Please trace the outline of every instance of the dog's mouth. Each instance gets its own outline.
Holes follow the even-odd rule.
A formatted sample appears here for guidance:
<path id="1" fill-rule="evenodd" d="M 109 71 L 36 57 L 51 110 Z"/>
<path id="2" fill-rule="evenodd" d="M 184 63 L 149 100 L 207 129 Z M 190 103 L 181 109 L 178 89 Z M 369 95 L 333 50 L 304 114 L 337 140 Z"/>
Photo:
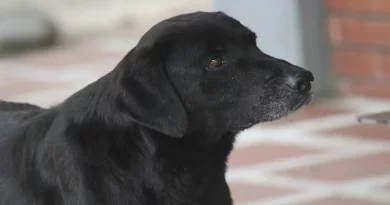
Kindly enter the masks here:
<path id="1" fill-rule="evenodd" d="M 290 112 L 292 113 L 297 111 L 303 108 L 307 105 L 310 104 L 310 103 L 312 99 L 312 93 L 310 93 L 306 94 L 295 106 L 294 105 Z"/>
<path id="2" fill-rule="evenodd" d="M 262 119 L 258 121 L 240 125 L 240 126 L 236 127 L 237 130 L 243 130 L 251 127 L 256 124 L 261 123 L 269 122 L 278 120 L 282 118 L 287 117 L 303 109 L 308 105 L 309 105 L 312 100 L 312 93 L 308 92 L 308 93 L 301 95 L 296 98 L 295 99 L 293 104 L 289 104 L 280 105 L 280 107 L 275 107 L 274 112 L 270 112 L 268 113 L 266 118 L 262 118 Z"/>
<path id="3" fill-rule="evenodd" d="M 305 108 L 311 102 L 312 98 L 312 93 L 308 92 L 308 93 L 302 95 L 296 96 L 294 100 L 291 100 L 289 105 L 287 104 L 279 108 L 279 110 L 272 113 L 271 114 L 269 117 L 269 119 L 265 120 L 265 122 L 269 121 L 268 122 L 277 120 L 284 117 L 287 117 Z"/>

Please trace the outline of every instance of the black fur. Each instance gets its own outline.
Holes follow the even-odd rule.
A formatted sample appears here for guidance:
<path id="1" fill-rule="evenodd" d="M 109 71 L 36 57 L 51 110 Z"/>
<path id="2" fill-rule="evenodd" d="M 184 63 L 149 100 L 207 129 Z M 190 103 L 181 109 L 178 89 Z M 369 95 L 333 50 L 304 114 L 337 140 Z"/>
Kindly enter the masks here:
<path id="1" fill-rule="evenodd" d="M 255 34 L 234 19 L 220 12 L 198 12 L 178 16 L 162 21 L 153 27 L 142 37 L 137 46 L 128 53 L 113 71 L 73 95 L 61 104 L 49 109 L 40 108 L 3 110 L 0 115 L 0 205 L 191 205 L 230 205 L 232 201 L 225 178 L 226 162 L 237 133 L 258 123 L 277 119 L 299 108 L 310 100 L 310 83 L 313 79 L 311 73 L 303 69 L 267 55 L 257 48 Z M 298 76 L 304 76 L 298 91 L 286 82 Z M 223 58 L 226 63 L 215 69 L 206 66 L 214 58 Z"/>
<path id="2" fill-rule="evenodd" d="M 41 107 L 27 103 L 22 103 L 12 102 L 4 101 L 0 100 L 0 111 L 6 112 L 13 111 L 20 111 L 33 110 L 37 110 L 42 109 Z"/>

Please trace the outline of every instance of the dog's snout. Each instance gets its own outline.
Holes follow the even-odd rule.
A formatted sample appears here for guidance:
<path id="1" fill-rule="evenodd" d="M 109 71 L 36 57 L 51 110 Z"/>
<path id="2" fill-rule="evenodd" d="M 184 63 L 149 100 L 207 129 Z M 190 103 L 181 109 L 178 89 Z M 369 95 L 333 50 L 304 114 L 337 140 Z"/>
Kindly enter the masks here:
<path id="1" fill-rule="evenodd" d="M 309 91 L 311 88 L 311 81 L 315 80 L 314 79 L 314 77 L 312 73 L 308 71 L 304 71 L 302 72 L 301 72 L 297 75 L 292 76 L 288 76 L 285 83 L 290 88 L 296 91 L 301 92 Z"/>

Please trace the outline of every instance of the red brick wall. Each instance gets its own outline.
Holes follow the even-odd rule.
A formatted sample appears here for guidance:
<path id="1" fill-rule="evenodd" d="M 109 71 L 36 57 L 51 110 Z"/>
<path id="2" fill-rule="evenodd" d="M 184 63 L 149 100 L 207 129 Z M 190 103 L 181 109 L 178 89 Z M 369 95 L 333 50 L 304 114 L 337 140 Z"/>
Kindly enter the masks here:
<path id="1" fill-rule="evenodd" d="M 390 98 L 390 0 L 327 0 L 327 5 L 329 12 L 328 21 L 330 41 L 332 45 L 332 53 L 333 71 L 338 79 L 339 87 L 341 93 L 377 97 L 386 97 Z"/>

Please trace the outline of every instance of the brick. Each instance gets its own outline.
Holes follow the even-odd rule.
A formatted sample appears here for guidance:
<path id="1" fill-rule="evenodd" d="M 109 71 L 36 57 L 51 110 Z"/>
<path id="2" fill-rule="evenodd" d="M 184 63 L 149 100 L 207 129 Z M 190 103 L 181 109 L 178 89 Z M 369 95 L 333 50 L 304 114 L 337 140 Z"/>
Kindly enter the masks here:
<path id="1" fill-rule="evenodd" d="M 328 27 L 329 37 L 333 43 L 337 45 L 342 43 L 342 34 L 340 22 L 340 20 L 341 19 L 333 17 L 335 18 L 329 18 L 328 21 Z"/>
<path id="2" fill-rule="evenodd" d="M 327 0 L 327 7 L 332 10 L 341 11 L 357 12 L 374 13 L 390 14 L 390 1 L 386 0 Z"/>
<path id="3" fill-rule="evenodd" d="M 355 199 L 351 198 L 341 197 L 333 196 L 335 197 L 331 197 L 322 199 L 315 200 L 305 203 L 299 203 L 299 204 L 300 205 L 384 205 L 386 204 L 374 202 L 369 200 L 361 199 Z M 294 205 L 298 205 L 298 204 L 294 204 Z"/>
<path id="4" fill-rule="evenodd" d="M 365 138 L 369 139 L 386 140 L 390 140 L 390 127 L 386 125 L 382 125 L 362 124 L 358 124 L 350 126 L 326 131 L 327 134 L 334 135 L 340 135 L 354 137 Z"/>
<path id="5" fill-rule="evenodd" d="M 364 178 L 384 175 L 390 173 L 390 152 L 383 152 L 385 153 L 374 154 L 358 157 L 339 160 L 315 165 L 302 167 L 283 171 L 280 172 L 280 174 L 291 177 L 298 178 L 302 178 L 320 180 L 325 181 L 338 182 L 342 182 L 361 179 Z"/>
<path id="6" fill-rule="evenodd" d="M 338 35 L 340 37 L 330 36 L 332 42 L 338 44 L 342 41 L 342 43 L 358 44 L 362 45 L 371 46 L 390 46 L 390 22 L 383 22 L 364 20 L 360 19 L 346 18 L 332 17 L 328 20 L 330 24 L 336 22 L 337 22 Z"/>
<path id="7" fill-rule="evenodd" d="M 336 74 L 347 76 L 366 78 L 381 77 L 383 66 L 382 55 L 378 53 L 372 52 L 347 51 L 337 51 L 337 50 L 333 52 L 332 59 Z"/>
<path id="8" fill-rule="evenodd" d="M 382 55 L 383 66 L 382 70 L 381 74 L 382 72 L 382 77 L 385 78 L 389 78 L 390 80 L 390 56 L 389 54 L 386 54 Z"/>
<path id="9" fill-rule="evenodd" d="M 229 185 L 234 203 L 235 204 L 239 204 L 257 201 L 262 201 L 267 199 L 272 198 L 280 197 L 284 195 L 289 194 L 296 192 L 296 190 L 289 189 L 270 186 L 271 185 L 256 185 L 241 183 L 229 183 Z"/>
<path id="10" fill-rule="evenodd" d="M 235 149 L 232 153 L 229 158 L 228 165 L 233 168 L 257 164 L 261 164 L 278 160 L 312 154 L 320 152 L 318 150 L 289 145 L 265 144 L 260 144 L 248 147 Z"/>
<path id="11" fill-rule="evenodd" d="M 390 82 L 388 81 L 373 81 L 375 80 L 368 81 L 356 80 L 342 79 L 338 84 L 338 89 L 341 94 L 347 95 L 360 96 L 378 98 L 390 98 Z"/>

